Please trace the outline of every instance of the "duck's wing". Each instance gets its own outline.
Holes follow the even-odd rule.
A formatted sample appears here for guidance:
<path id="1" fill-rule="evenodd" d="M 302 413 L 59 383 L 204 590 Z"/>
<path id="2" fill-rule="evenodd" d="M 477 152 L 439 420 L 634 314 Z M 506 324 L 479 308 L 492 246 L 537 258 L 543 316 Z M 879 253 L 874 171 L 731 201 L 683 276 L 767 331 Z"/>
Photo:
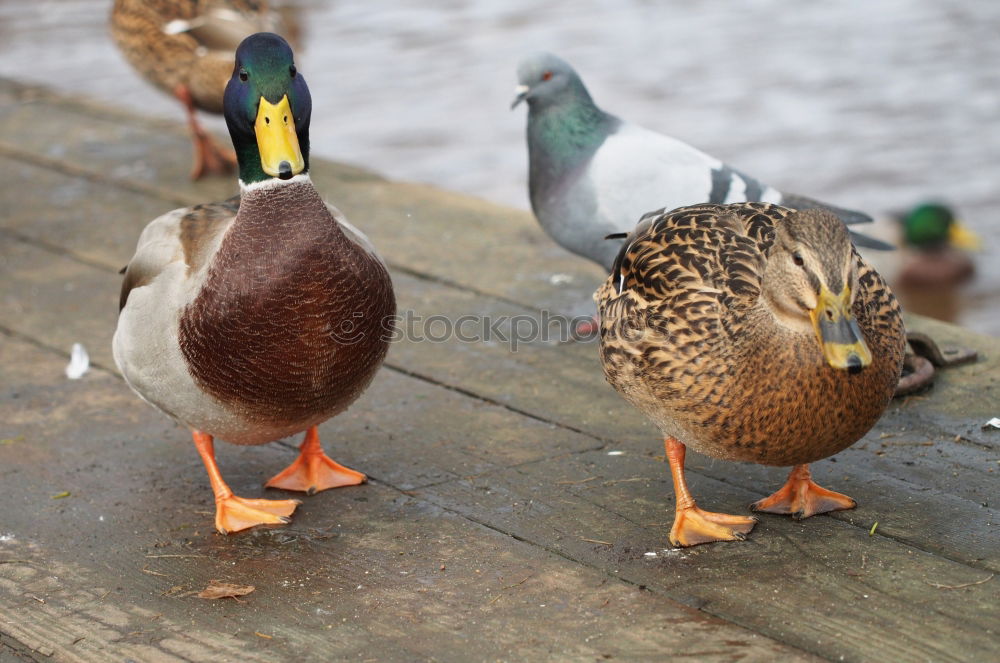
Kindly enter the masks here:
<path id="1" fill-rule="evenodd" d="M 773 224 L 792 210 L 767 203 L 743 203 L 727 205 L 699 205 L 648 214 L 623 246 L 611 275 L 595 295 L 600 311 L 605 343 L 653 364 L 684 362 L 692 357 L 711 355 L 710 348 L 731 343 L 760 297 L 768 250 L 773 242 Z"/>
<path id="2" fill-rule="evenodd" d="M 205 204 L 173 210 L 151 221 L 142 232 L 138 241 L 136 252 L 123 271 L 124 275 L 120 296 L 119 311 L 124 308 L 132 291 L 150 283 L 160 275 L 167 266 L 181 260 L 185 262 L 187 267 L 185 274 L 188 278 L 204 273 L 223 235 L 234 219 L 239 206 L 239 198 L 235 197 L 223 202 Z"/>
<path id="3" fill-rule="evenodd" d="M 788 209 L 768 203 L 742 203 L 726 205 L 703 204 L 671 210 L 660 210 L 646 214 L 624 243 L 615 262 L 610 280 L 618 294 L 631 290 L 647 300 L 667 300 L 683 291 L 715 291 L 729 304 L 742 309 L 752 304 L 759 294 L 766 253 L 772 242 L 774 224 L 789 213 Z"/>
<path id="4" fill-rule="evenodd" d="M 198 3 L 199 9 L 195 12 L 185 12 L 166 21 L 163 26 L 164 33 L 169 35 L 186 34 L 192 37 L 201 48 L 214 51 L 234 52 L 242 40 L 249 35 L 260 31 L 280 32 L 282 27 L 275 13 L 268 11 L 268 2 L 261 0 L 211 0 Z"/>

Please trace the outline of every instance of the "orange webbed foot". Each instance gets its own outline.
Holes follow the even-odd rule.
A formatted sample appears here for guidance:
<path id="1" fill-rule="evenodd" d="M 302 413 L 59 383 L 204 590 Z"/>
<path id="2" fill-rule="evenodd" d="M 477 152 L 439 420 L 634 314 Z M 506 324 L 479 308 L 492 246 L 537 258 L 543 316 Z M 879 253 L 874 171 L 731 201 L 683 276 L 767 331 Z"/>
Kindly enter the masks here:
<path id="1" fill-rule="evenodd" d="M 752 510 L 778 514 L 789 514 L 796 519 L 801 519 L 826 512 L 856 508 L 857 502 L 848 496 L 821 487 L 811 480 L 811 474 L 807 465 L 801 465 L 794 467 L 784 486 L 773 494 L 750 505 Z"/>
<path id="2" fill-rule="evenodd" d="M 215 524 L 218 531 L 223 534 L 233 533 L 259 525 L 282 525 L 290 522 L 290 516 L 301 502 L 295 499 L 279 500 L 241 498 L 234 495 L 217 499 Z"/>
<path id="3" fill-rule="evenodd" d="M 671 544 L 680 547 L 686 547 L 700 544 L 724 541 L 744 540 L 758 521 L 753 516 L 741 516 L 705 511 L 693 505 L 689 507 L 677 510 L 669 538 Z"/>
<path id="4" fill-rule="evenodd" d="M 338 464 L 327 456 L 320 446 L 316 426 L 307 431 L 305 439 L 301 445 L 299 457 L 284 470 L 270 479 L 265 485 L 266 487 L 305 492 L 311 495 L 323 490 L 340 487 L 361 484 L 367 480 L 364 474 Z"/>
<path id="5" fill-rule="evenodd" d="M 675 519 L 669 535 L 670 543 L 675 546 L 685 547 L 714 542 L 744 540 L 757 522 L 757 518 L 704 511 L 697 506 L 688 488 L 684 473 L 685 447 L 680 441 L 673 437 L 666 437 L 665 442 L 666 456 L 670 466 L 675 492 Z"/>
<path id="6" fill-rule="evenodd" d="M 192 434 L 193 441 L 205 465 L 215 498 L 216 506 L 215 526 L 220 533 L 225 534 L 242 530 L 258 525 L 277 525 L 290 523 L 289 517 L 300 503 L 299 500 L 275 500 L 242 498 L 235 496 L 222 477 L 214 457 L 214 441 L 212 435 L 193 429 Z"/>

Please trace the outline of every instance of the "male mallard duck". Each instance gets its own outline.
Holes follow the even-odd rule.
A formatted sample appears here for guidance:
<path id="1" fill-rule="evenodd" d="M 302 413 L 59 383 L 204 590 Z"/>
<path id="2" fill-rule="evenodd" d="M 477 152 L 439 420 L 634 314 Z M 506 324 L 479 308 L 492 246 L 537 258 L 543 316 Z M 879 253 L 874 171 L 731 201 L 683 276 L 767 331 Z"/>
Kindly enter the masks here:
<path id="1" fill-rule="evenodd" d="M 131 65 L 148 80 L 164 91 L 177 97 L 186 108 L 195 151 L 192 179 L 198 179 L 207 173 L 229 173 L 235 168 L 236 160 L 232 152 L 218 145 L 200 125 L 195 117 L 195 108 L 214 113 L 223 112 L 223 93 L 233 70 L 235 49 L 243 38 L 256 32 L 275 29 L 274 15 L 268 12 L 265 0 L 115 0 L 110 19 L 111 32 L 115 42 Z"/>
<path id="2" fill-rule="evenodd" d="M 675 486 L 676 510 L 669 541 L 678 546 L 744 538 L 756 522 L 754 518 L 701 511 L 690 496 L 683 473 L 685 445 L 719 459 L 795 466 L 784 488 L 751 506 L 756 510 L 802 517 L 856 506 L 852 498 L 821 488 L 811 481 L 807 464 L 837 453 L 863 436 L 874 424 L 890 401 L 900 375 L 905 339 L 899 308 L 885 282 L 855 253 L 845 227 L 832 213 L 821 210 L 796 211 L 763 202 L 725 205 L 701 205 L 646 214 L 622 247 L 608 279 L 595 294 L 601 318 L 601 360 L 607 380 L 630 402 L 655 422 L 663 433 Z"/>
<path id="3" fill-rule="evenodd" d="M 940 203 L 930 202 L 918 204 L 907 211 L 880 218 L 872 229 L 872 233 L 898 246 L 898 251 L 866 255 L 882 275 L 895 286 L 921 293 L 929 286 L 937 290 L 957 285 L 969 279 L 976 271 L 970 252 L 981 249 L 981 239 L 958 221 L 950 207 Z"/>
<path id="4" fill-rule="evenodd" d="M 625 121 L 602 110 L 595 104 L 577 72 L 566 61 L 547 53 L 539 53 L 522 60 L 517 71 L 519 83 L 512 108 L 524 100 L 528 104 L 527 141 L 529 160 L 529 193 L 531 206 L 542 228 L 562 247 L 610 269 L 621 242 L 604 240 L 609 235 L 631 232 L 638 217 L 651 210 L 696 204 L 767 201 L 798 209 L 822 207 L 834 211 L 846 224 L 865 223 L 873 220 L 864 213 L 841 209 L 801 196 L 781 192 L 676 139 Z M 855 233 L 857 245 L 885 249 L 892 246 Z"/>
<path id="5" fill-rule="evenodd" d="M 958 221 L 950 207 L 939 203 L 922 203 L 896 218 L 900 226 L 904 253 L 903 263 L 898 276 L 900 283 L 906 286 L 953 285 L 966 280 L 974 274 L 975 268 L 968 251 L 977 250 L 982 246 L 979 238 Z"/>
<path id="6" fill-rule="evenodd" d="M 320 448 L 316 425 L 346 409 L 366 388 L 385 357 L 395 304 L 389 273 L 367 238 L 324 202 L 308 177 L 311 97 L 303 77 L 297 73 L 290 46 L 277 34 L 261 33 L 245 39 L 236 51 L 236 66 L 225 92 L 225 116 L 239 161 L 240 199 L 176 210 L 153 220 L 144 230 L 125 273 L 118 324 L 113 343 L 114 357 L 127 382 L 141 397 L 191 429 L 196 446 L 208 470 L 217 505 L 216 528 L 224 534 L 261 524 L 286 523 L 298 500 L 245 499 L 234 496 L 217 469 L 213 451 L 214 436 L 235 444 L 261 444 L 306 430 L 299 459 L 268 482 L 267 486 L 308 492 L 361 483 L 365 476 L 331 461 Z"/>

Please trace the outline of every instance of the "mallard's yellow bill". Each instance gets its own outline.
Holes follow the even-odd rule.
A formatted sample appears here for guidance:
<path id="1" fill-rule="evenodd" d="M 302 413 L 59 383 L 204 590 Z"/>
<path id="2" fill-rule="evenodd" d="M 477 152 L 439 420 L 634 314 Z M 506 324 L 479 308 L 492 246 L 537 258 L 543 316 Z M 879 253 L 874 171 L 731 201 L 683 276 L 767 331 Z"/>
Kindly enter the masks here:
<path id="1" fill-rule="evenodd" d="M 819 294 L 817 307 L 809 313 L 827 364 L 835 368 L 857 373 L 872 362 L 872 357 L 850 308 L 851 293 L 849 287 L 845 287 L 839 295 L 834 295 L 824 285 Z"/>
<path id="2" fill-rule="evenodd" d="M 978 251 L 982 249 L 982 242 L 981 238 L 967 227 L 955 220 L 949 227 L 949 244 L 958 248 L 973 251 Z"/>
<path id="3" fill-rule="evenodd" d="M 286 94 L 277 104 L 272 104 L 262 96 L 260 100 L 255 125 L 255 132 L 261 159 L 262 168 L 266 174 L 283 179 L 288 179 L 304 170 L 305 164 L 302 156 L 288 99 Z"/>

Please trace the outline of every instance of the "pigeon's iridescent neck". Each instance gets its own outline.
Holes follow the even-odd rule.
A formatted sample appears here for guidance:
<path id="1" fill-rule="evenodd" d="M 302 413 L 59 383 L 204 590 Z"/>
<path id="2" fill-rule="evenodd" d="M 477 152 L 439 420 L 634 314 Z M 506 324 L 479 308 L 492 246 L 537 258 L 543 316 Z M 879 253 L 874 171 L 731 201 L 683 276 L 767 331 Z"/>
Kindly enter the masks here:
<path id="1" fill-rule="evenodd" d="M 621 121 L 601 110 L 588 99 L 584 100 L 578 99 L 568 99 L 563 103 L 553 104 L 537 109 L 533 108 L 529 114 L 527 129 L 529 152 L 529 185 L 532 197 L 536 195 L 544 195 L 543 188 L 556 185 L 580 171 L 608 136 L 616 131 Z"/>

